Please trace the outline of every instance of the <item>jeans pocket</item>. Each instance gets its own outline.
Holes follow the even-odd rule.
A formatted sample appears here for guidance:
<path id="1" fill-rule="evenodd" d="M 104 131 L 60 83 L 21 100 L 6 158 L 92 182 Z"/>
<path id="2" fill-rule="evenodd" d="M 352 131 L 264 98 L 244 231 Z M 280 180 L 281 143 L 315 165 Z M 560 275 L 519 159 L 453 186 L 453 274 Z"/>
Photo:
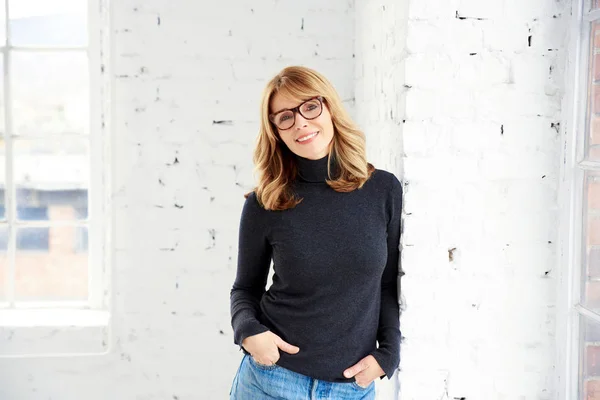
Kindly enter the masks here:
<path id="1" fill-rule="evenodd" d="M 357 389 L 363 391 L 365 391 L 371 388 L 371 387 L 374 383 L 375 382 L 371 382 L 367 387 L 363 387 L 359 385 L 358 385 L 356 381 L 352 381 L 352 386 Z"/>
<path id="2" fill-rule="evenodd" d="M 265 365 L 258 362 L 251 356 L 248 356 L 251 364 L 257 368 L 263 370 L 272 370 L 277 368 L 279 366 L 276 364 L 270 365 Z"/>

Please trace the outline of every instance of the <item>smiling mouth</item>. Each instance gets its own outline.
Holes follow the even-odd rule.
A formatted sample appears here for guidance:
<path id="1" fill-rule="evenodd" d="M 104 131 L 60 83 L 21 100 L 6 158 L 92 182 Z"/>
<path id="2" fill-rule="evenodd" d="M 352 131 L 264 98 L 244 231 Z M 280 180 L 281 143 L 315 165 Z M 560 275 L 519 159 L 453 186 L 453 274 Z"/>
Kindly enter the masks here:
<path id="1" fill-rule="evenodd" d="M 317 131 L 310 134 L 304 136 L 300 138 L 296 139 L 296 142 L 300 142 L 301 143 L 307 140 L 309 140 L 314 137 L 320 132 L 318 131 Z"/>

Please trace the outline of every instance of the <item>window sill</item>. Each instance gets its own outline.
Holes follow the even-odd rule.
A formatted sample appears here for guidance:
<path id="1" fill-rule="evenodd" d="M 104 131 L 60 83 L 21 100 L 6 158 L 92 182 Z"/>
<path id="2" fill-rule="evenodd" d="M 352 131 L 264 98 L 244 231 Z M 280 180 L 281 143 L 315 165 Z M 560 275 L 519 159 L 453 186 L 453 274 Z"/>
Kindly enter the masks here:
<path id="1" fill-rule="evenodd" d="M 8 310 L 0 310 L 0 328 L 11 327 L 67 327 L 71 326 L 82 327 L 89 327 L 108 326 L 110 318 L 110 312 L 103 310 L 85 310 L 63 309 L 12 309 Z"/>
<path id="2" fill-rule="evenodd" d="M 8 310 L 0 310 L 0 340 L 3 344 L 0 348 L 0 358 L 53 357 L 84 356 L 102 355 L 108 353 L 110 349 L 110 313 L 105 310 L 46 309 L 12 309 Z"/>

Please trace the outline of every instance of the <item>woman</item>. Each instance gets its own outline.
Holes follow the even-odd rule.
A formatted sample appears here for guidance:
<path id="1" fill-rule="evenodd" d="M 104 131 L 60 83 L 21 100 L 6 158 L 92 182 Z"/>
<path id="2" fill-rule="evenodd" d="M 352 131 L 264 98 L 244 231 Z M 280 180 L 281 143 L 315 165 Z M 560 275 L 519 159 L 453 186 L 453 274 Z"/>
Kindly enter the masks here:
<path id="1" fill-rule="evenodd" d="M 256 189 L 247 194 L 240 218 L 237 274 L 231 292 L 231 313 L 234 341 L 245 352 L 230 391 L 231 399 L 375 399 L 375 379 L 391 378 L 399 364 L 400 337 L 398 293 L 400 225 L 402 202 L 402 186 L 392 173 L 378 169 L 366 161 L 365 135 L 354 126 L 332 84 L 316 71 L 303 67 L 287 67 L 268 83 L 263 93 L 261 125 L 253 161 L 260 176 Z M 273 284 L 265 291 L 271 260 L 274 269 Z"/>

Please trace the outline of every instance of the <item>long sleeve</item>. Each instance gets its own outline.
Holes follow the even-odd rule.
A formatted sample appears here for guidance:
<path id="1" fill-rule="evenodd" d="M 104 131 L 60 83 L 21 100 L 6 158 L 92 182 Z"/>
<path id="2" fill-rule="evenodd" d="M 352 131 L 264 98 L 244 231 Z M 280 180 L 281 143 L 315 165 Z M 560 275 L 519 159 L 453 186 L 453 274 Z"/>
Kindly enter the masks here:
<path id="1" fill-rule="evenodd" d="M 239 241 L 236 277 L 230 293 L 230 301 L 231 323 L 234 333 L 234 341 L 244 353 L 249 354 L 241 345 L 243 340 L 247 337 L 267 331 L 267 327 L 260 323 L 258 318 L 260 311 L 260 301 L 265 291 L 272 253 L 272 249 L 268 239 L 267 230 L 268 226 L 265 216 L 266 211 L 258 203 L 255 193 L 251 193 L 246 199 L 241 214 L 239 228 Z"/>
<path id="2" fill-rule="evenodd" d="M 388 207 L 390 215 L 387 228 L 387 240 L 388 254 L 386 266 L 382 275 L 381 288 L 381 302 L 379 322 L 377 334 L 378 347 L 372 354 L 386 374 L 380 377 L 382 380 L 386 375 L 390 380 L 400 361 L 400 321 L 399 301 L 400 279 L 403 274 L 400 265 L 400 247 L 402 200 L 402 187 L 400 182 L 393 174 L 388 202 Z"/>

